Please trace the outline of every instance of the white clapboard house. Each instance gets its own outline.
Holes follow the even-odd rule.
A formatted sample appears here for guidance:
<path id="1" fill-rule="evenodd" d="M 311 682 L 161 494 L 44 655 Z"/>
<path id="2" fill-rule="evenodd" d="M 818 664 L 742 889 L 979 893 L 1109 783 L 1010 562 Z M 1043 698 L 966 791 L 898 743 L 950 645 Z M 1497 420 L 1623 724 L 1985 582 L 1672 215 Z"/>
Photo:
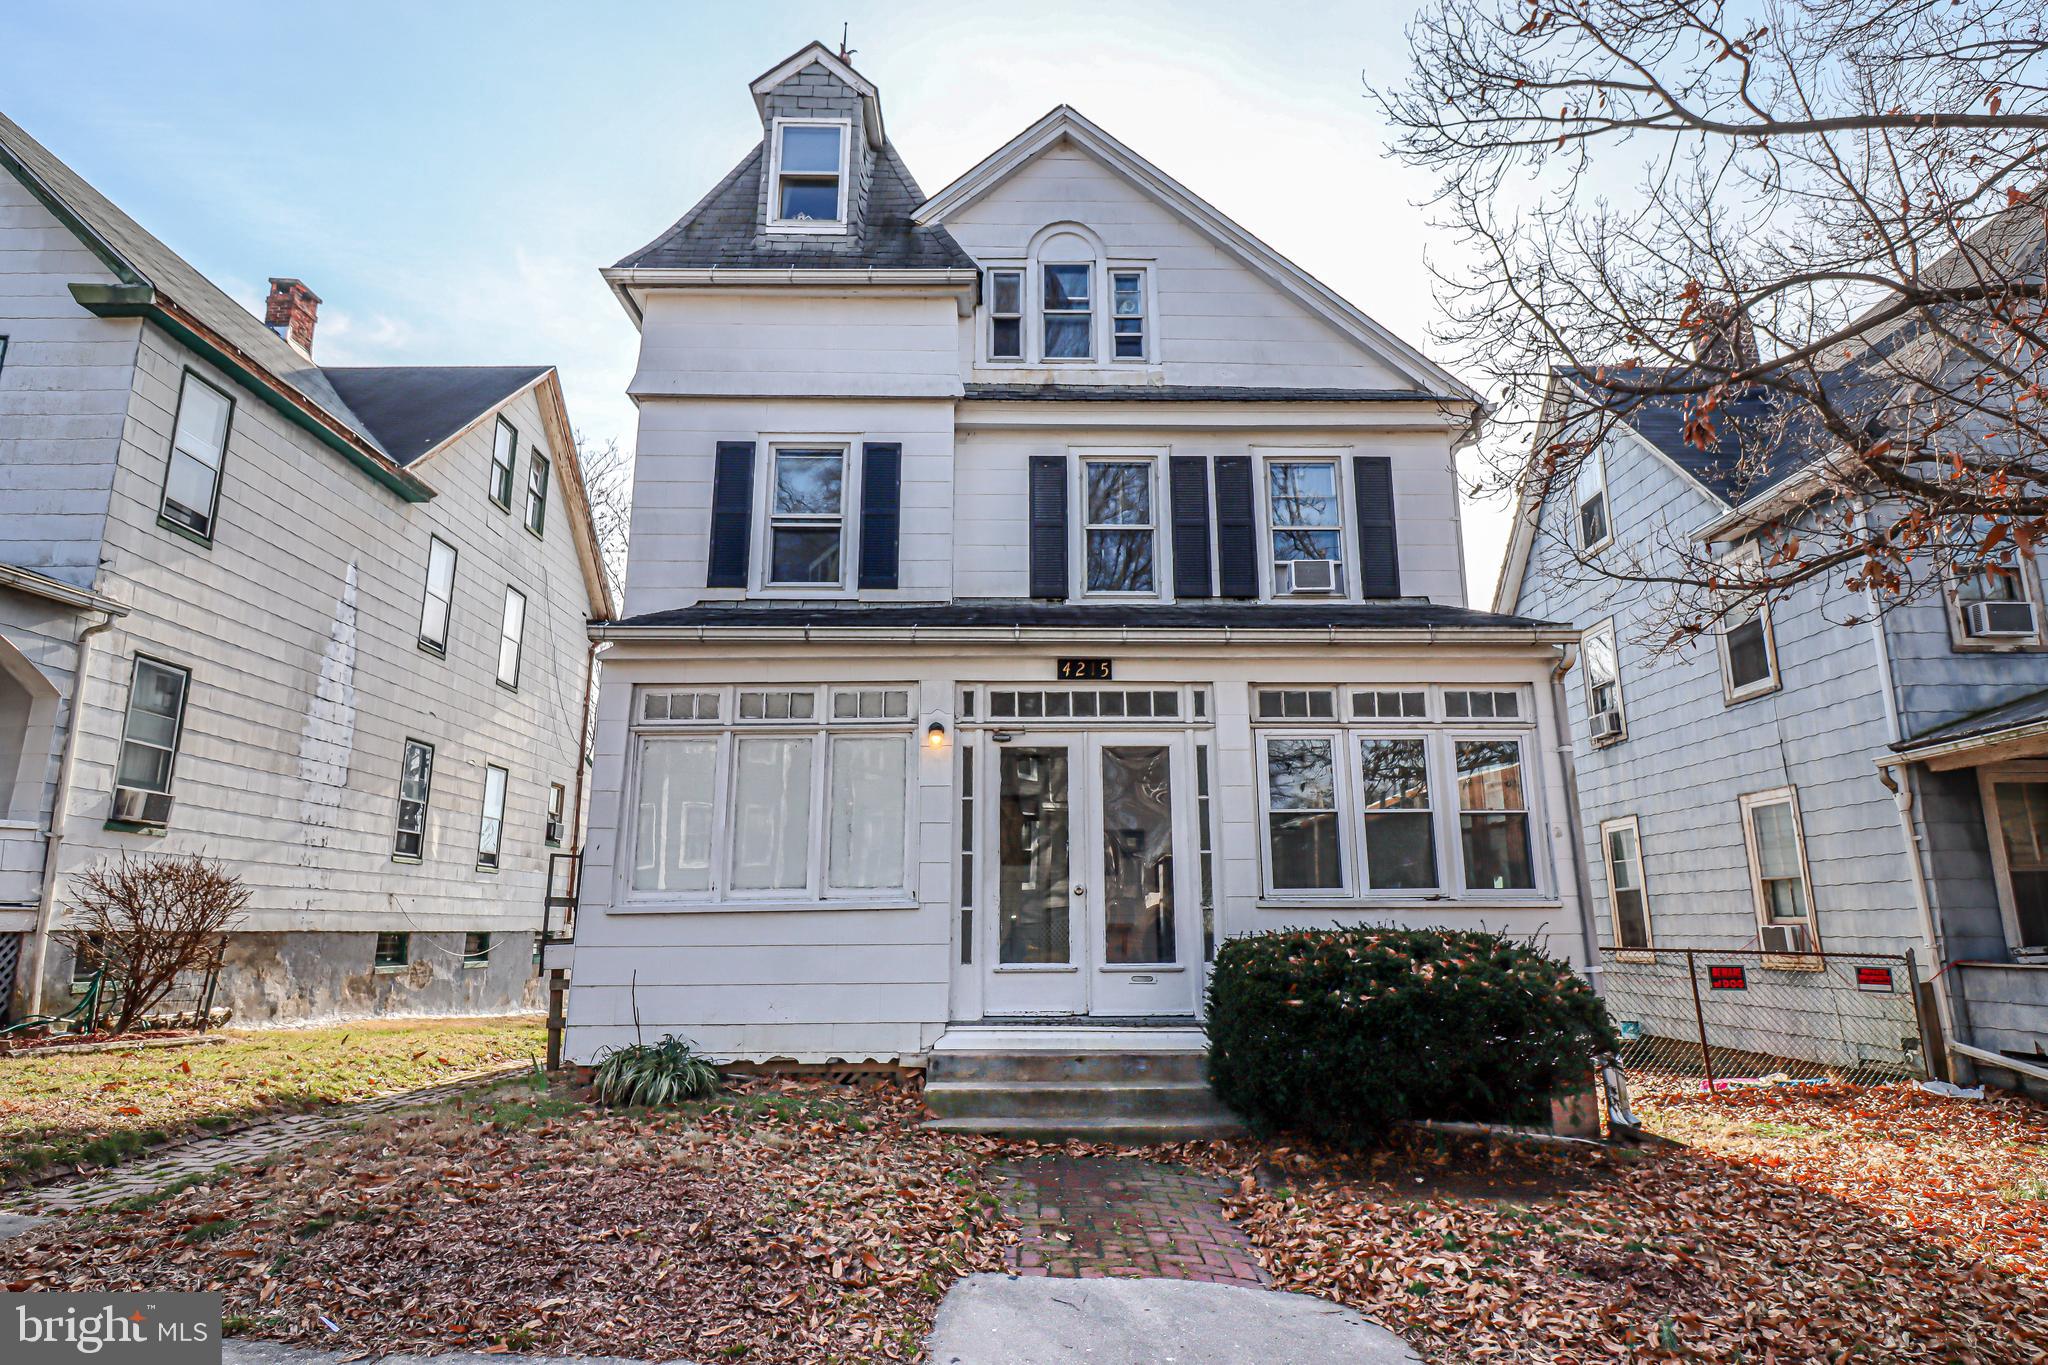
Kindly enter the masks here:
<path id="1" fill-rule="evenodd" d="M 554 963 L 571 968 L 568 1055 L 674 1031 L 727 1058 L 921 1063 L 936 1050 L 1198 1048 L 1206 964 L 1225 937 L 1284 927 L 1362 922 L 1499 927 L 1578 960 L 1585 953 L 1552 677 L 1571 631 L 1466 607 L 1453 453 L 1476 435 L 1482 404 L 1459 381 L 1071 108 L 1054 109 L 935 195 L 921 191 L 886 136 L 876 87 L 823 46 L 810 45 L 753 82 L 762 140 L 677 223 L 604 273 L 642 338 L 632 395 L 641 421 L 624 614 L 593 632 L 607 644 L 578 928 Z"/>
<path id="2" fill-rule="evenodd" d="M 299 280 L 274 279 L 262 320 L 241 306 L 10 121 L 0 116 L 0 1005 L 20 1014 L 65 1011 L 94 968 L 61 940 L 77 871 L 123 854 L 202 853 L 225 863 L 252 891 L 230 941 L 215 1001 L 246 1022 L 376 1012 L 465 1012 L 534 1004 L 535 941 L 550 853 L 573 845 L 589 665 L 586 620 L 610 613 L 558 378 L 550 366 L 333 368 L 312 359 L 319 298 Z"/>

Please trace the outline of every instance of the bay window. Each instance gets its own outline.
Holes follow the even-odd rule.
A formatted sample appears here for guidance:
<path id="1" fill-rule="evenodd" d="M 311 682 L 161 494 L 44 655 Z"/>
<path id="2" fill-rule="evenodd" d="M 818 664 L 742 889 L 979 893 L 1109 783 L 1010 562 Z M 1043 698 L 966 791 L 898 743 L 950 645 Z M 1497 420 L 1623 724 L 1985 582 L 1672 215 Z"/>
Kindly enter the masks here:
<path id="1" fill-rule="evenodd" d="M 830 706 L 821 705 L 817 687 L 738 688 L 734 704 L 694 704 L 677 712 L 667 690 L 642 694 L 632 891 L 783 903 L 908 898 L 909 797 L 912 741 L 909 688 L 834 688 Z M 689 694 L 723 701 L 726 689 Z M 721 725 L 719 714 L 738 717 Z"/>

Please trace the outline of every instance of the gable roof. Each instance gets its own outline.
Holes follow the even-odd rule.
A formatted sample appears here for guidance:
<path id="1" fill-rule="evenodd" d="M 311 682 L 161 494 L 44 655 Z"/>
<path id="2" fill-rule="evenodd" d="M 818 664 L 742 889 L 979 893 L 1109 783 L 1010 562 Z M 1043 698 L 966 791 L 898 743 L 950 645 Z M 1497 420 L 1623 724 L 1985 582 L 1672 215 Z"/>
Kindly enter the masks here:
<path id="1" fill-rule="evenodd" d="M 911 216 L 924 195 L 892 146 L 883 142 L 874 160 L 864 214 L 844 235 L 826 239 L 763 234 L 758 225 L 765 160 L 765 142 L 756 145 L 711 191 L 665 232 L 615 265 L 612 270 L 713 268 L 766 269 L 976 268 L 974 261 L 943 227 L 919 225 Z"/>
<path id="2" fill-rule="evenodd" d="M 777 64 L 749 84 L 757 109 L 765 119 L 769 94 L 795 74 L 814 64 L 821 67 L 861 97 L 864 120 L 870 142 L 878 146 L 885 144 L 878 89 L 823 43 L 815 40 Z"/>
<path id="3" fill-rule="evenodd" d="M 381 366 L 377 367 L 326 367 L 322 373 L 394 459 L 407 467 L 470 425 L 473 421 L 548 373 L 551 366 Z"/>
<path id="4" fill-rule="evenodd" d="M 1065 142 L 1081 150 L 1173 212 L 1242 263 L 1324 321 L 1391 365 L 1420 390 L 1453 395 L 1485 411 L 1484 399 L 1454 375 L 1177 182 L 1067 104 L 1056 107 L 918 207 L 911 221 L 936 226 L 986 195 L 1051 148 Z"/>

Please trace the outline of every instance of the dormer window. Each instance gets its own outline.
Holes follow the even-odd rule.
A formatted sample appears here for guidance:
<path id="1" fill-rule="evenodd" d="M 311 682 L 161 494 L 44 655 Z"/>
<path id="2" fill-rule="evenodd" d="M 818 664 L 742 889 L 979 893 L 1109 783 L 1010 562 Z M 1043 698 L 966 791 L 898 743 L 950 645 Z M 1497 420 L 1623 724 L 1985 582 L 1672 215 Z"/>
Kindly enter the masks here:
<path id="1" fill-rule="evenodd" d="M 846 157 L 849 126 L 841 122 L 817 121 L 779 121 L 775 124 L 773 194 L 771 227 L 803 230 L 842 229 L 845 221 Z"/>

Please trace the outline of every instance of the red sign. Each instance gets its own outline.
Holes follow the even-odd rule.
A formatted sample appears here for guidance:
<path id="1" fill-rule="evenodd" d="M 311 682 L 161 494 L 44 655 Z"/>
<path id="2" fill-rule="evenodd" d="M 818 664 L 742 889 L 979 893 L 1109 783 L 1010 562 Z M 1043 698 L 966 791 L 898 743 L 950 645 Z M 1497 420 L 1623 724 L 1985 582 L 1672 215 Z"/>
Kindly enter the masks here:
<path id="1" fill-rule="evenodd" d="M 1709 985 L 1712 990 L 1746 990 L 1745 968 L 1740 965 L 1709 965 Z"/>
<path id="2" fill-rule="evenodd" d="M 1877 992 L 1891 992 L 1893 988 L 1892 968 L 1878 966 L 1859 966 L 1856 970 L 1856 985 L 1859 990 Z"/>

